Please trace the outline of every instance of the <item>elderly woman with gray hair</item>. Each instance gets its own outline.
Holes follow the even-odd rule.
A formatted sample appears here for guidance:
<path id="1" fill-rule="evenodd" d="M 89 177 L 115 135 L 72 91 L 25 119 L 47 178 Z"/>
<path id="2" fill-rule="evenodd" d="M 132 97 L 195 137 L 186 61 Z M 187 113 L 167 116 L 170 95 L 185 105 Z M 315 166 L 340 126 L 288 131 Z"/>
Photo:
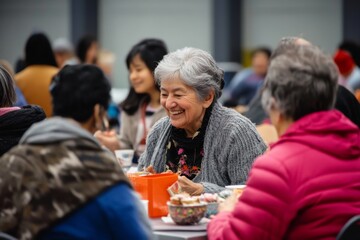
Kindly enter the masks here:
<path id="1" fill-rule="evenodd" d="M 179 183 L 183 190 L 192 195 L 196 195 L 206 192 L 219 192 L 227 185 L 242 184 L 246 182 L 249 171 L 255 158 L 260 155 L 266 150 L 266 146 L 257 132 L 255 127 L 249 120 L 233 110 L 221 106 L 217 101 L 220 96 L 223 85 L 223 71 L 218 67 L 210 54 L 199 49 L 191 48 L 183 48 L 165 56 L 155 70 L 155 77 L 160 85 L 161 95 L 161 104 L 165 109 L 168 116 L 157 122 L 148 136 L 146 149 L 139 159 L 139 169 L 152 169 L 156 172 L 172 171 L 179 174 Z"/>
<path id="2" fill-rule="evenodd" d="M 283 44 L 278 48 L 277 55 L 273 57 L 264 85 L 262 96 L 262 103 L 268 114 L 280 137 L 279 141 L 272 145 L 271 150 L 257 159 L 250 173 L 246 188 L 238 200 L 235 196 L 231 197 L 218 207 L 220 212 L 208 225 L 208 239 L 335 239 L 341 228 L 351 217 L 360 214 L 360 207 L 359 203 L 360 195 L 360 129 L 340 112 L 333 109 L 337 90 L 337 69 L 331 58 L 323 53 L 317 47 L 307 44 L 291 44 L 285 48 Z"/>

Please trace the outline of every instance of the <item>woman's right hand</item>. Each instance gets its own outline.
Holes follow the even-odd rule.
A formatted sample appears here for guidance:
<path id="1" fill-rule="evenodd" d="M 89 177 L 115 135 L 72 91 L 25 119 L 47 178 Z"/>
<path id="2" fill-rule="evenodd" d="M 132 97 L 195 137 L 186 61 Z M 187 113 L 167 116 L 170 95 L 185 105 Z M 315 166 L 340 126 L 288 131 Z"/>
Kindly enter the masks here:
<path id="1" fill-rule="evenodd" d="M 144 172 L 147 172 L 151 174 L 156 174 L 156 172 L 153 167 L 152 165 L 147 166 L 149 167 L 144 168 Z"/>
<path id="2" fill-rule="evenodd" d="M 116 150 L 120 149 L 120 143 L 117 137 L 117 135 L 115 131 L 113 130 L 109 130 L 111 131 L 96 131 L 94 135 L 100 143 L 106 147 L 113 152 Z"/>
<path id="3" fill-rule="evenodd" d="M 223 202 L 219 204 L 218 211 L 221 212 L 225 212 L 225 211 L 229 212 L 233 211 L 238 201 L 238 200 L 242 193 L 240 192 L 233 191 L 233 193 Z"/>
<path id="4" fill-rule="evenodd" d="M 157 174 L 157 173 L 153 167 L 154 166 L 150 165 L 149 166 L 144 168 L 144 172 L 147 172 L 151 174 Z M 165 170 L 167 171 L 161 172 L 161 174 L 174 173 L 170 170 Z"/>

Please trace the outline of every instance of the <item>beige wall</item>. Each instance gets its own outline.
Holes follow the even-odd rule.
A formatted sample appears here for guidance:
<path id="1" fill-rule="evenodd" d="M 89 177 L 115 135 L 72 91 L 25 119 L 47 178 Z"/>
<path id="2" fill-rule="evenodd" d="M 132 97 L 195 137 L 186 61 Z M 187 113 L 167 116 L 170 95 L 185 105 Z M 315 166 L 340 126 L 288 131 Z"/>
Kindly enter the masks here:
<path id="1" fill-rule="evenodd" d="M 99 18 L 100 39 L 103 47 L 115 52 L 117 59 L 114 77 L 118 87 L 127 87 L 128 83 L 127 70 L 125 64 L 125 58 L 132 45 L 144 38 L 151 37 L 162 38 L 167 44 L 170 51 L 187 46 L 197 47 L 210 52 L 212 51 L 212 35 L 211 0 L 150 0 L 143 1 L 135 0 L 107 0 L 105 1 L 100 1 Z"/>
<path id="2" fill-rule="evenodd" d="M 50 39 L 52 41 L 59 37 L 70 37 L 70 1 L 68 0 L 1 0 L 0 5 L 0 27 L 1 31 L 0 44 L 0 58 L 8 60 L 12 64 L 14 64 L 16 59 L 22 55 L 23 55 L 25 44 L 28 37 L 35 31 L 44 31 Z"/>
<path id="3" fill-rule="evenodd" d="M 266 45 L 274 47 L 281 37 L 286 36 L 301 36 L 306 38 L 331 54 L 342 39 L 342 0 L 249 0 L 244 0 L 243 17 L 243 25 L 244 29 L 243 38 L 244 48 L 252 48 L 261 45 Z"/>

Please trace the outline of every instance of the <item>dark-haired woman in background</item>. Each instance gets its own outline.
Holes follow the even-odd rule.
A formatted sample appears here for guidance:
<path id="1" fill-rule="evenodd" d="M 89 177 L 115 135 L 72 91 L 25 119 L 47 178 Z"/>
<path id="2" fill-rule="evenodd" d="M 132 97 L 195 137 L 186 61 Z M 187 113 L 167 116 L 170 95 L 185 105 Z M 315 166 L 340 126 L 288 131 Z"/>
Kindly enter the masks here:
<path id="1" fill-rule="evenodd" d="M 120 104 L 121 110 L 121 121 L 120 134 L 118 137 L 114 131 L 106 132 L 97 132 L 95 135 L 101 143 L 113 151 L 117 149 L 135 149 L 135 158 L 139 156 L 144 151 L 146 135 L 155 122 L 166 115 L 165 111 L 160 104 L 160 92 L 158 87 L 155 82 L 154 75 L 154 71 L 157 65 L 167 53 L 167 48 L 164 42 L 158 39 L 145 39 L 134 46 L 127 55 L 126 64 L 129 71 L 129 76 L 131 87 L 127 98 Z"/>
<path id="2" fill-rule="evenodd" d="M 41 106 L 44 110 L 47 117 L 51 117 L 52 113 L 51 98 L 49 90 L 49 86 L 52 78 L 58 71 L 56 61 L 51 46 L 50 42 L 46 35 L 42 33 L 37 33 L 30 36 L 26 43 L 25 50 L 25 56 L 26 68 L 15 75 L 16 83 L 24 95 L 28 103 Z"/>
<path id="3" fill-rule="evenodd" d="M 79 41 L 76 48 L 76 54 L 78 58 L 80 63 L 91 64 L 96 64 L 98 51 L 99 46 L 97 41 L 96 38 L 90 35 L 84 35 Z"/>

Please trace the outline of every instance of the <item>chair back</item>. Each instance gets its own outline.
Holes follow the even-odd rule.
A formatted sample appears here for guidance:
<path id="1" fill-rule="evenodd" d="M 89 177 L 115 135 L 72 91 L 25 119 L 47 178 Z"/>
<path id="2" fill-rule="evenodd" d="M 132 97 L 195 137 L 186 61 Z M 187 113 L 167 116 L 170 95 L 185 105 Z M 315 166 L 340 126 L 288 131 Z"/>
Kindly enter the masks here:
<path id="1" fill-rule="evenodd" d="M 337 240 L 360 240 L 360 215 L 358 215 L 353 217 L 349 220 L 347 222 L 343 227 L 339 233 L 336 239 Z"/>

